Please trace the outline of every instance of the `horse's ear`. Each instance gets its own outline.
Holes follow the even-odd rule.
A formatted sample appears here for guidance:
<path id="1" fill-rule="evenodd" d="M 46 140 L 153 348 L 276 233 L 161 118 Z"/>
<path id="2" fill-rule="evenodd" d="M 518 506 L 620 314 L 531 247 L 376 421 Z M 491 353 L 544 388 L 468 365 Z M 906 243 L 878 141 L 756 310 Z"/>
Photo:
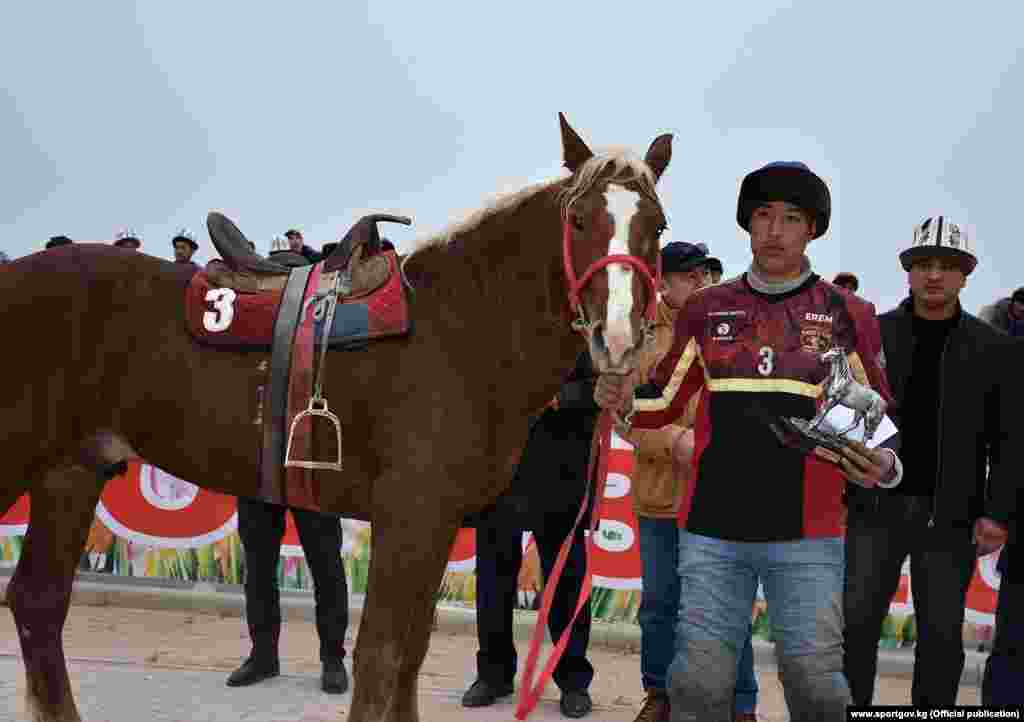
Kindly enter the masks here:
<path id="1" fill-rule="evenodd" d="M 564 165 L 570 172 L 575 173 L 593 154 L 586 144 L 568 123 L 563 113 L 559 112 L 559 116 L 562 138 Z"/>
<path id="2" fill-rule="evenodd" d="M 654 140 L 649 148 L 645 157 L 645 161 L 652 171 L 657 179 L 659 179 L 669 164 L 672 153 L 672 143 L 673 135 L 670 133 L 659 136 Z"/>

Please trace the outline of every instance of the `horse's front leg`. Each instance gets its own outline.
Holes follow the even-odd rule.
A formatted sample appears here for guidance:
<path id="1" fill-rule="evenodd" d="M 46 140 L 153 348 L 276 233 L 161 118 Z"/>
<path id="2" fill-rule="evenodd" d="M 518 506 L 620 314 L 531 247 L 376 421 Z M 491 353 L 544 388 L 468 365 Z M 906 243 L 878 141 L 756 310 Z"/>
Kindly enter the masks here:
<path id="1" fill-rule="evenodd" d="M 429 485 L 421 485 L 422 493 L 416 493 L 412 475 L 405 475 L 403 480 L 379 482 L 375 494 L 382 498 L 382 504 L 375 504 L 371 535 L 370 573 L 365 607 L 354 654 L 354 689 L 349 722 L 414 722 L 418 721 L 417 698 L 417 678 L 428 647 L 439 587 L 459 523 L 430 492 Z M 383 493 L 386 485 L 391 493 Z"/>

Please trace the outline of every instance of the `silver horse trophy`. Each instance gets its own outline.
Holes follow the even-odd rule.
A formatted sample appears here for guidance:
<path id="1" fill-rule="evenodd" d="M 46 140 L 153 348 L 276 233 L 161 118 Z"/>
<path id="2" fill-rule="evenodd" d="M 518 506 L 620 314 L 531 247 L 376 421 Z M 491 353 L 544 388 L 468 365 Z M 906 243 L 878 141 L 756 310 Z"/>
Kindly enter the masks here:
<path id="1" fill-rule="evenodd" d="M 769 424 L 784 445 L 797 448 L 805 453 L 811 453 L 817 447 L 823 447 L 840 454 L 848 442 L 847 434 L 863 422 L 864 428 L 861 441 L 866 444 L 871 441 L 886 412 L 886 402 L 877 392 L 859 383 L 853 376 L 845 351 L 838 347 L 833 347 L 820 356 L 820 361 L 830 364 L 830 370 L 823 383 L 823 402 L 817 414 L 809 421 L 794 417 L 777 417 Z M 855 412 L 853 422 L 845 429 L 836 429 L 825 418 L 838 404 Z"/>

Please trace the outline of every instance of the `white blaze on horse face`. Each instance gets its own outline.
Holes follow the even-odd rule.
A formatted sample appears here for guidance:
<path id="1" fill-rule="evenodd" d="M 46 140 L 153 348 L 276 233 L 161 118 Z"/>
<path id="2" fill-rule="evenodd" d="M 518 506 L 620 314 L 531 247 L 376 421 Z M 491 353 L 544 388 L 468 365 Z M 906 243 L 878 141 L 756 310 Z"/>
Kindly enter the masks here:
<path id="1" fill-rule="evenodd" d="M 633 268 L 625 264 L 611 263 L 607 267 L 609 293 L 606 312 L 604 340 L 609 353 L 609 362 L 613 367 L 618 365 L 625 354 L 634 344 L 630 317 L 633 309 Z M 640 194 L 616 185 L 609 185 L 605 195 L 608 210 L 614 225 L 614 234 L 609 247 L 609 255 L 629 254 L 629 232 L 631 221 L 638 211 Z"/>

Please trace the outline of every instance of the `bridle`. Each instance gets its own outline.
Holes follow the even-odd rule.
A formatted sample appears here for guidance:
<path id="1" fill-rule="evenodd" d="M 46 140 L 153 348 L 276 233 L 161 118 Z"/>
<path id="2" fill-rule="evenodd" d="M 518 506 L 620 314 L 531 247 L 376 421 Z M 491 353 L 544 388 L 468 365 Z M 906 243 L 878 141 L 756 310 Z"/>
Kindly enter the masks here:
<path id="1" fill-rule="evenodd" d="M 646 283 L 648 288 L 648 300 L 644 315 L 644 324 L 645 344 L 652 338 L 657 306 L 657 291 L 661 281 L 661 261 L 659 253 L 653 275 L 646 261 L 636 256 L 627 254 L 613 254 L 605 256 L 592 263 L 580 277 L 576 276 L 572 258 L 572 234 L 573 228 L 567 209 L 563 213 L 563 253 L 564 271 L 568 287 L 568 298 L 570 310 L 576 315 L 571 324 L 574 331 L 591 335 L 598 320 L 588 320 L 581 299 L 581 292 L 598 271 L 614 263 L 627 265 L 637 272 Z"/>

